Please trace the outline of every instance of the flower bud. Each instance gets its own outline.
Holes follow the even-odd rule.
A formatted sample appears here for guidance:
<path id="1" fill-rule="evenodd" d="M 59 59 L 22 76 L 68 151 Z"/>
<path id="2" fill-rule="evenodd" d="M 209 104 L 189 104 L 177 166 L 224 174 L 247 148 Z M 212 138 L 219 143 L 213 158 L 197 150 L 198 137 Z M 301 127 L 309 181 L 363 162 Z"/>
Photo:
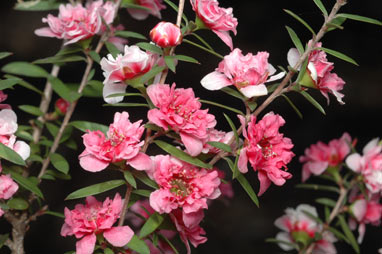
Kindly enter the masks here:
<path id="1" fill-rule="evenodd" d="M 164 22 L 162 21 L 157 24 L 150 32 L 150 37 L 153 42 L 159 46 L 163 48 L 176 46 L 180 44 L 182 41 L 182 36 L 180 28 L 174 24 L 169 22 Z"/>
<path id="2" fill-rule="evenodd" d="M 65 115 L 69 106 L 69 102 L 61 98 L 59 98 L 56 102 L 55 104 L 56 110 L 59 114 Z"/>

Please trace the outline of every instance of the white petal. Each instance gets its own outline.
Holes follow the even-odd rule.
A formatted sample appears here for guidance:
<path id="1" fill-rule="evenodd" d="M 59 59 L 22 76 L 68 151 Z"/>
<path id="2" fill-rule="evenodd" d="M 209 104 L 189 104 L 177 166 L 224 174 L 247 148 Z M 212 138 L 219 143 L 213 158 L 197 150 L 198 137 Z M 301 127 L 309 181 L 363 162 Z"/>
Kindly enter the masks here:
<path id="1" fill-rule="evenodd" d="M 274 66 L 268 63 L 268 69 L 269 75 L 273 75 L 276 71 L 277 70 L 273 67 Z"/>
<path id="2" fill-rule="evenodd" d="M 14 146 L 13 148 L 15 152 L 16 152 L 21 156 L 23 160 L 26 160 L 30 155 L 30 146 L 26 143 L 23 141 L 17 141 Z"/>
<path id="3" fill-rule="evenodd" d="M 362 158 L 359 153 L 354 153 L 350 155 L 346 158 L 346 163 L 349 168 L 355 172 L 359 173 L 362 164 L 361 163 Z"/>
<path id="4" fill-rule="evenodd" d="M 288 233 L 284 232 L 280 232 L 276 235 L 276 239 L 280 241 L 287 242 L 293 243 L 292 242 L 292 241 Z M 285 251 L 289 251 L 295 249 L 290 245 L 280 243 L 278 243 L 279 247 Z"/>
<path id="5" fill-rule="evenodd" d="M 256 96 L 260 96 L 267 95 L 268 93 L 266 86 L 263 84 L 259 84 L 261 85 L 254 85 L 245 87 L 240 89 L 240 92 L 244 94 L 247 98 L 251 98 Z"/>
<path id="6" fill-rule="evenodd" d="M 124 96 L 113 97 L 105 98 L 108 96 L 114 94 L 121 93 L 125 93 L 127 85 L 120 83 L 111 83 L 109 82 L 105 84 L 103 88 L 103 95 L 105 102 L 110 103 L 108 104 L 113 104 L 121 102 L 123 100 Z"/>
<path id="7" fill-rule="evenodd" d="M 311 78 L 316 82 L 317 82 L 318 76 L 317 71 L 313 63 L 311 62 L 310 61 L 308 65 L 308 69 L 310 72 Z"/>
<path id="8" fill-rule="evenodd" d="M 292 48 L 288 51 L 287 56 L 287 60 L 289 65 L 293 68 L 294 68 L 298 61 L 300 57 L 300 55 L 297 49 L 296 48 Z M 300 69 L 299 67 L 298 70 Z"/>
<path id="9" fill-rule="evenodd" d="M 206 75 L 201 81 L 201 85 L 205 88 L 209 90 L 218 90 L 222 88 L 233 84 L 227 79 L 227 77 L 223 74 L 219 72 L 215 71 Z"/>
<path id="10" fill-rule="evenodd" d="M 266 82 L 270 82 L 280 79 L 284 77 L 286 73 L 285 72 L 281 72 L 277 74 L 276 75 L 270 76 Z"/>

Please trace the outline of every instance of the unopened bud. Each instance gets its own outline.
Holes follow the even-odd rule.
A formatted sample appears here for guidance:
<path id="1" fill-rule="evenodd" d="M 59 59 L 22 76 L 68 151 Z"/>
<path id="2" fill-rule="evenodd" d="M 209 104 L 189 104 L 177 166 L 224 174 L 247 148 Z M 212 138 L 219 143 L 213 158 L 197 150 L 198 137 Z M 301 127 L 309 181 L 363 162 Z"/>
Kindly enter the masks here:
<path id="1" fill-rule="evenodd" d="M 180 28 L 174 24 L 169 22 L 164 22 L 162 21 L 157 24 L 150 32 L 150 37 L 153 42 L 159 46 L 163 48 L 171 47 L 179 45 L 182 41 L 182 34 Z"/>

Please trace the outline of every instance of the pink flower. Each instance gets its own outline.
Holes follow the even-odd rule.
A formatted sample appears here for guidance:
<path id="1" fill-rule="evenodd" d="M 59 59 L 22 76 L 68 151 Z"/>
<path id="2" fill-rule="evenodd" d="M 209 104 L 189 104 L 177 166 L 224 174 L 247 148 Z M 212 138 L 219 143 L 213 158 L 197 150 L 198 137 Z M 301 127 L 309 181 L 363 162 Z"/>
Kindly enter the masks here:
<path id="1" fill-rule="evenodd" d="M 232 131 L 227 133 L 223 131 L 221 131 L 214 129 L 209 129 L 208 132 L 208 138 L 207 142 L 220 142 L 225 144 L 229 144 L 228 143 L 234 135 L 234 134 Z M 202 152 L 205 153 L 219 153 L 221 150 L 208 144 L 209 143 L 205 143 Z"/>
<path id="2" fill-rule="evenodd" d="M 103 75 L 105 76 L 104 84 L 103 93 L 104 100 L 108 103 L 117 103 L 123 100 L 123 96 L 113 97 L 107 98 L 110 94 L 124 93 L 127 86 L 124 81 L 132 79 L 144 74 L 149 71 L 157 60 L 157 57 L 149 53 L 140 50 L 138 46 L 129 46 L 125 45 L 124 54 L 118 54 L 115 59 L 111 54 L 107 54 L 107 58 L 102 58 L 100 64 L 103 71 Z"/>
<path id="3" fill-rule="evenodd" d="M 10 176 L 11 175 L 0 175 L 0 199 L 10 199 L 17 191 L 19 187 L 12 179 Z"/>
<path id="4" fill-rule="evenodd" d="M 237 19 L 233 17 L 232 8 L 225 8 L 219 7 L 219 2 L 216 0 L 190 0 L 193 8 L 198 18 L 202 21 L 205 26 L 213 31 L 225 44 L 229 46 L 232 51 L 233 47 L 232 39 L 229 34 L 229 31 L 231 31 L 236 35 L 237 31 L 236 30 L 238 23 Z"/>
<path id="5" fill-rule="evenodd" d="M 382 145 L 379 144 L 379 139 L 377 138 L 372 140 L 364 147 L 363 152 L 363 156 L 357 153 L 353 153 L 347 157 L 346 162 L 347 166 L 353 171 L 362 175 L 364 180 L 367 187 L 371 193 L 377 193 L 382 191 Z"/>
<path id="6" fill-rule="evenodd" d="M 244 147 L 241 149 L 238 164 L 239 171 L 245 174 L 248 170 L 247 165 L 248 161 L 249 161 L 253 169 L 258 172 L 258 178 L 260 182 L 260 188 L 259 195 L 261 195 L 265 192 L 272 182 L 279 186 L 283 185 L 292 175 L 281 168 L 287 169 L 286 165 L 290 162 L 294 155 L 291 151 L 293 145 L 290 139 L 283 137 L 283 134 L 279 133 L 279 128 L 285 124 L 285 121 L 282 117 L 271 112 L 267 114 L 256 125 L 256 117 L 252 116 L 251 120 L 248 124 L 248 129 L 243 128 L 243 135 L 245 139 Z M 243 126 L 245 126 L 245 120 L 242 116 L 238 116 Z"/>
<path id="7" fill-rule="evenodd" d="M 273 75 L 276 71 L 274 67 L 270 64 L 268 62 L 269 53 L 265 52 L 259 52 L 255 55 L 248 53 L 247 55 L 243 55 L 240 49 L 236 48 L 222 60 L 219 64 L 215 71 L 208 74 L 201 80 L 202 86 L 209 90 L 218 90 L 231 85 L 235 85 L 238 90 L 248 98 L 265 95 L 268 93 L 267 89 L 264 83 L 276 80 L 281 78 L 286 74 L 282 72 L 268 79 L 268 75 Z"/>
<path id="8" fill-rule="evenodd" d="M 160 11 L 163 9 L 166 9 L 166 6 L 162 4 L 163 0 L 134 0 L 134 4 L 136 4 L 146 8 L 150 10 L 146 10 L 131 8 L 127 8 L 127 10 L 132 17 L 138 20 L 143 20 L 147 18 L 149 14 L 150 14 L 160 19 L 161 19 L 161 15 Z"/>
<path id="9" fill-rule="evenodd" d="M 340 139 L 335 139 L 329 142 L 329 145 L 325 144 L 320 141 L 316 144 L 310 146 L 309 148 L 305 149 L 305 155 L 300 157 L 300 162 L 305 164 L 303 165 L 302 180 L 304 182 L 309 178 L 311 174 L 318 175 L 322 174 L 328 167 L 336 167 L 340 165 L 351 150 L 351 138 L 348 133 L 344 133 Z"/>
<path id="10" fill-rule="evenodd" d="M 97 0 L 87 4 L 85 9 L 81 4 L 72 5 L 68 4 L 59 6 L 59 13 L 58 17 L 49 14 L 47 18 L 42 19 L 43 23 L 48 23 L 49 27 L 46 27 L 35 30 L 35 34 L 39 36 L 54 37 L 67 40 L 65 45 L 77 42 L 93 36 L 99 32 L 103 26 L 102 21 L 103 19 L 106 24 L 111 24 L 113 21 L 115 13 L 115 4 L 108 0 L 104 5 L 102 0 Z"/>
<path id="11" fill-rule="evenodd" d="M 60 114 L 65 115 L 70 104 L 69 102 L 64 99 L 60 98 L 56 101 L 55 106 L 57 110 L 58 110 Z"/>
<path id="12" fill-rule="evenodd" d="M 7 99 L 8 95 L 6 94 L 1 90 L 0 91 L 0 110 L 5 109 L 11 109 L 11 106 L 8 104 L 1 104 L 1 102 L 5 101 Z"/>
<path id="13" fill-rule="evenodd" d="M 119 51 L 124 51 L 124 46 L 129 43 L 127 39 L 116 36 L 111 36 L 117 31 L 121 31 L 125 30 L 125 28 L 122 24 L 118 24 L 120 25 L 113 27 L 115 26 L 110 25 L 109 27 L 111 35 L 108 40 L 108 42 L 112 43 L 116 46 Z"/>
<path id="14" fill-rule="evenodd" d="M 17 122 L 17 117 L 14 111 L 10 109 L 3 109 L 1 110 L 0 111 L 0 135 L 10 135 L 14 134 L 17 130 L 18 127 Z"/>
<path id="15" fill-rule="evenodd" d="M 114 122 L 109 127 L 107 137 L 100 131 L 90 131 L 83 135 L 85 149 L 79 157 L 81 166 L 87 171 L 96 172 L 103 170 L 111 163 L 117 162 L 125 160 L 127 165 L 130 165 L 138 170 L 149 170 L 151 167 L 151 160 L 149 156 L 139 151 L 144 142 L 139 141 L 145 129 L 141 124 L 142 120 L 132 123 L 130 121 L 128 112 L 117 113 L 114 115 Z"/>
<path id="16" fill-rule="evenodd" d="M 7 146 L 11 149 L 12 149 L 21 156 L 22 159 L 25 160 L 30 156 L 30 146 L 26 143 L 23 141 L 16 141 L 16 136 L 14 135 L 7 136 L 3 135 L 0 135 L 0 143 L 1 143 Z"/>
<path id="17" fill-rule="evenodd" d="M 150 206 L 159 213 L 169 213 L 175 209 L 181 208 L 185 214 L 197 212 L 198 210 L 207 208 L 207 199 L 216 199 L 220 194 L 219 186 L 220 182 L 217 171 L 208 171 L 205 169 L 200 169 L 192 165 L 176 159 L 168 155 L 159 155 L 154 157 L 154 165 L 153 176 L 160 188 L 150 194 Z"/>
<path id="18" fill-rule="evenodd" d="M 320 233 L 322 229 L 322 225 L 318 223 L 305 214 L 303 211 L 309 212 L 311 214 L 318 217 L 317 212 L 315 208 L 309 205 L 305 204 L 301 204 L 295 209 L 291 208 L 287 208 L 285 211 L 286 214 L 279 218 L 274 222 L 275 226 L 284 231 L 277 234 L 275 239 L 282 241 L 292 243 L 296 243 L 296 237 L 298 237 L 299 243 L 303 242 L 306 244 L 313 240 L 316 233 Z M 314 248 L 312 254 L 337 254 L 336 250 L 333 244 L 337 239 L 333 236 L 331 232 L 325 231 L 322 235 L 322 239 L 315 242 Z M 294 248 L 290 245 L 279 243 L 280 248 L 286 251 L 290 251 Z"/>
<path id="19" fill-rule="evenodd" d="M 65 222 L 61 230 L 61 235 L 65 237 L 73 235 L 78 239 L 83 238 L 76 243 L 76 254 L 89 254 L 93 253 L 96 241 L 96 235 L 102 233 L 105 239 L 114 246 L 118 247 L 122 247 L 130 241 L 134 234 L 130 227 L 126 226 L 121 226 L 113 227 L 113 225 L 117 220 L 119 218 L 122 207 L 122 201 L 120 196 L 117 192 L 113 200 L 107 199 L 102 203 L 98 201 L 92 196 L 86 197 L 86 204 L 77 204 L 73 210 L 65 209 Z"/>
<path id="20" fill-rule="evenodd" d="M 160 21 L 150 32 L 150 37 L 153 42 L 157 45 L 163 48 L 171 47 L 179 45 L 182 41 L 182 34 L 180 28 L 174 24 L 170 22 L 168 22 Z"/>
<path id="21" fill-rule="evenodd" d="M 188 153 L 193 156 L 200 154 L 208 138 L 209 129 L 213 128 L 216 124 L 215 118 L 212 114 L 208 114 L 208 110 L 201 110 L 201 104 L 195 96 L 193 91 L 191 88 L 185 89 L 181 88 L 175 89 L 175 83 L 171 86 L 164 84 L 160 84 L 150 85 L 147 89 L 147 93 L 153 103 L 158 109 L 152 109 L 148 111 L 148 117 L 149 121 L 161 127 L 166 130 L 170 129 L 180 134 L 181 140 L 185 146 Z"/>

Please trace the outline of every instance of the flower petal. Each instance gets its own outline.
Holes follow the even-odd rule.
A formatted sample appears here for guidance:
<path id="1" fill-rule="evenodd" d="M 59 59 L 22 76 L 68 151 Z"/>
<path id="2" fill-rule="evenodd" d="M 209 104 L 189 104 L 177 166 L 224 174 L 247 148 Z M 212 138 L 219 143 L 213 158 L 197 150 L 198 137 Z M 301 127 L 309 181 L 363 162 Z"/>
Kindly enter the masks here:
<path id="1" fill-rule="evenodd" d="M 130 160 L 127 161 L 127 164 L 131 165 L 133 167 L 138 170 L 151 170 L 152 168 L 153 167 L 151 158 L 147 155 L 143 153 L 139 153 L 139 154 Z"/>
<path id="2" fill-rule="evenodd" d="M 108 82 L 104 85 L 103 90 L 103 97 L 106 103 L 113 104 L 118 103 L 122 101 L 124 97 L 122 96 L 105 98 L 108 96 L 114 94 L 121 93 L 125 93 L 127 85 L 120 83 L 114 83 Z"/>
<path id="3" fill-rule="evenodd" d="M 97 172 L 102 170 L 106 168 L 109 164 L 109 163 L 98 159 L 94 156 L 91 154 L 86 152 L 86 149 L 79 157 L 79 161 L 82 168 L 88 171 L 93 172 Z"/>
<path id="4" fill-rule="evenodd" d="M 93 253 L 96 241 L 96 237 L 95 234 L 91 234 L 84 237 L 79 241 L 77 241 L 76 246 L 76 254 L 91 254 Z"/>
<path id="5" fill-rule="evenodd" d="M 350 155 L 346 158 L 346 161 L 345 161 L 348 167 L 355 172 L 359 172 L 361 168 L 361 162 L 362 158 L 360 154 L 356 153 L 354 153 Z"/>
<path id="6" fill-rule="evenodd" d="M 16 152 L 21 156 L 23 160 L 26 160 L 30 155 L 30 147 L 26 142 L 22 141 L 17 141 L 14 146 L 13 148 L 15 152 Z"/>
<path id="7" fill-rule="evenodd" d="M 203 142 L 200 140 L 196 138 L 182 132 L 180 134 L 181 140 L 185 146 L 188 153 L 192 156 L 196 156 L 200 154 L 203 148 Z"/>
<path id="8" fill-rule="evenodd" d="M 297 49 L 296 48 L 292 48 L 288 51 L 287 56 L 287 60 L 289 65 L 293 68 L 295 67 L 300 57 L 300 55 Z M 299 67 L 298 70 L 300 69 Z"/>
<path id="9" fill-rule="evenodd" d="M 228 31 L 224 31 L 212 30 L 226 45 L 230 47 L 231 51 L 233 50 L 233 44 L 231 36 L 230 36 Z"/>
<path id="10" fill-rule="evenodd" d="M 209 90 L 218 90 L 222 88 L 233 84 L 227 79 L 227 77 L 223 74 L 219 72 L 215 71 L 206 75 L 201 81 L 201 85 L 205 88 Z"/>
<path id="11" fill-rule="evenodd" d="M 260 96 L 267 95 L 268 93 L 266 86 L 264 84 L 260 84 L 258 85 L 251 85 L 240 89 L 240 92 L 246 96 L 247 98 L 251 98 L 256 96 Z"/>
<path id="12" fill-rule="evenodd" d="M 108 242 L 117 247 L 122 247 L 128 243 L 130 241 L 134 234 L 133 230 L 128 226 L 119 226 L 117 227 L 113 227 L 110 229 L 104 232 L 103 235 Z"/>

